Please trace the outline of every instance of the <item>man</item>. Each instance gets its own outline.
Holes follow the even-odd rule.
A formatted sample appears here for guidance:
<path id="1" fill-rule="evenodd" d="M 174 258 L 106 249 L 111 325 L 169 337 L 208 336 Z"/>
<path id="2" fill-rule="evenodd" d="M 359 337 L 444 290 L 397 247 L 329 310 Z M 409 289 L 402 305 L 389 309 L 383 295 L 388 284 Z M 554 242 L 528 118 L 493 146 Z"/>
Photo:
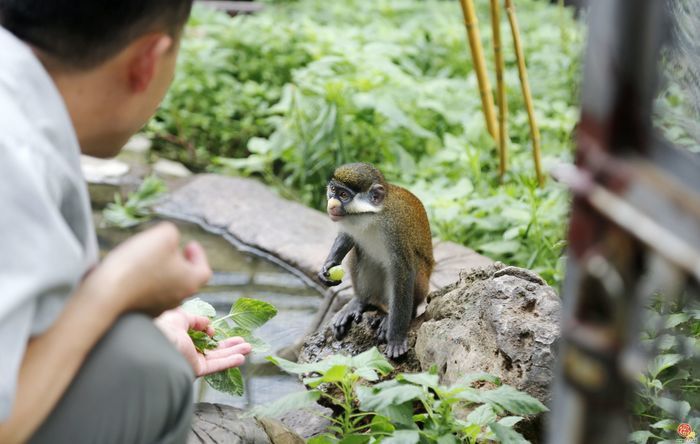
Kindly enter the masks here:
<path id="1" fill-rule="evenodd" d="M 187 333 L 188 327 L 212 333 L 207 319 L 172 310 L 207 281 L 211 274 L 203 249 L 194 242 L 180 249 L 177 229 L 171 224 L 161 224 L 130 239 L 97 264 L 96 243 L 87 191 L 79 169 L 79 153 L 100 157 L 113 156 L 153 113 L 172 80 L 182 30 L 193 0 L 123 0 L 118 2 L 86 0 L 0 0 L 0 147 L 0 328 L 0 443 L 32 442 L 71 443 L 124 443 L 183 442 L 187 437 L 192 406 L 191 377 L 241 365 L 251 346 L 238 337 L 205 356 L 197 354 Z"/>

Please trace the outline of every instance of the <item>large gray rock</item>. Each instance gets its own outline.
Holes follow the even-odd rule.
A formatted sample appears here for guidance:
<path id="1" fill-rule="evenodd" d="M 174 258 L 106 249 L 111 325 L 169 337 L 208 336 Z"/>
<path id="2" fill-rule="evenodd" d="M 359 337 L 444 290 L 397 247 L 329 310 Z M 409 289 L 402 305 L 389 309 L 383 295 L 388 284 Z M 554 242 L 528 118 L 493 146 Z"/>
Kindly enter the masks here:
<path id="1" fill-rule="evenodd" d="M 227 405 L 206 403 L 197 403 L 195 410 L 194 417 L 187 443 L 192 444 L 303 444 L 304 440 L 277 420 L 266 418 L 258 418 L 243 416 L 241 410 Z"/>
<path id="2" fill-rule="evenodd" d="M 416 334 L 415 352 L 423 370 L 434 364 L 439 368 L 443 383 L 449 384 L 455 382 L 460 376 L 470 372 L 486 372 L 499 377 L 506 383 L 526 392 L 545 403 L 550 399 L 549 386 L 553 376 L 554 364 L 554 346 L 559 336 L 560 301 L 554 290 L 535 274 L 525 269 L 496 264 L 475 271 L 462 273 L 457 283 L 431 295 L 425 316 L 427 320 L 420 325 Z"/>
<path id="3" fill-rule="evenodd" d="M 527 270 L 498 263 L 478 269 L 462 272 L 458 281 L 430 295 L 426 312 L 412 323 L 409 335 L 410 352 L 397 363 L 397 371 L 424 371 L 436 364 L 443 384 L 451 384 L 467 372 L 486 372 L 499 377 L 504 382 L 528 393 L 546 404 L 550 398 L 549 389 L 554 367 L 554 346 L 559 334 L 560 301 L 554 290 L 535 274 Z M 347 336 L 340 340 L 334 338 L 328 324 L 305 340 L 299 358 L 300 362 L 315 362 L 331 354 L 338 353 L 357 354 L 377 345 L 376 333 L 370 324 L 376 314 L 368 311 L 360 323 L 352 325 Z"/>

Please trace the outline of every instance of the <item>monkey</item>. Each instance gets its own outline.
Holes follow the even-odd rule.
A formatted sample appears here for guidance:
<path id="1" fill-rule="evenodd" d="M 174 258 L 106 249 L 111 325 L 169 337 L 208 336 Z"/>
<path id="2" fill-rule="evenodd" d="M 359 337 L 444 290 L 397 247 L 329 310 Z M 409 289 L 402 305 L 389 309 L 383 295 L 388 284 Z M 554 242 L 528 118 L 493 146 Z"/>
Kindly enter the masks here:
<path id="1" fill-rule="evenodd" d="M 363 312 L 370 308 L 377 308 L 385 314 L 375 326 L 379 341 L 387 343 L 385 354 L 394 360 L 408 351 L 407 334 L 410 322 L 416 315 L 417 306 L 426 298 L 429 288 L 429 279 L 434 266 L 432 238 L 426 210 L 418 198 L 406 189 L 387 182 L 381 172 L 369 163 L 349 163 L 336 168 L 327 185 L 327 213 L 333 221 L 339 224 L 339 232 L 317 278 L 326 286 L 339 285 L 340 281 L 331 281 L 328 270 L 341 263 L 345 256 L 349 254 L 349 265 L 355 297 L 338 312 L 330 323 L 336 339 L 341 339 L 347 332 L 351 321 L 361 321 Z"/>

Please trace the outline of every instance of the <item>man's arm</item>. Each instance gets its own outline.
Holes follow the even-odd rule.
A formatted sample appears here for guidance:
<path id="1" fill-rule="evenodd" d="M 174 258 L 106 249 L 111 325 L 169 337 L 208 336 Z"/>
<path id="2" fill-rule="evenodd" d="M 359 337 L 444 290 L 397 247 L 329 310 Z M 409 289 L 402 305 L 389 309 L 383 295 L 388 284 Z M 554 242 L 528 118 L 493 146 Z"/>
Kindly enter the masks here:
<path id="1" fill-rule="evenodd" d="M 179 247 L 179 234 L 173 224 L 161 224 L 132 238 L 117 248 L 92 272 L 86 277 L 68 301 L 64 309 L 53 325 L 42 334 L 30 340 L 20 367 L 15 401 L 9 418 L 0 425 L 0 443 L 15 443 L 27 441 L 53 409 L 77 373 L 90 351 L 122 313 L 138 310 L 156 314 L 175 306 L 205 283 L 212 274 L 199 245 L 189 244 L 182 252 Z"/>

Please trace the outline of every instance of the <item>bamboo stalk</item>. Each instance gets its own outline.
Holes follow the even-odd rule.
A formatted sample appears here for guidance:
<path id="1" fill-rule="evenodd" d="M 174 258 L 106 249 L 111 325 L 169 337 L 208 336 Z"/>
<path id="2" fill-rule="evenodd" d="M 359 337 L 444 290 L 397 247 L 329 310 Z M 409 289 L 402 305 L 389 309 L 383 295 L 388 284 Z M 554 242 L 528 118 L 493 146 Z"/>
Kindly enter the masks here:
<path id="1" fill-rule="evenodd" d="M 507 162 L 508 158 L 507 147 L 507 130 L 506 125 L 507 105 L 505 92 L 504 73 L 504 62 L 502 50 L 500 28 L 500 21 L 499 0 L 490 0 L 491 6 L 491 14 L 493 38 L 493 46 L 495 58 L 497 89 L 498 123 L 499 134 L 497 139 L 498 143 L 499 161 L 499 176 L 502 181 L 507 169 Z"/>
<path id="2" fill-rule="evenodd" d="M 533 146 L 533 156 L 537 178 L 541 188 L 544 184 L 544 177 L 542 173 L 541 161 L 540 136 L 533 109 L 532 100 L 522 48 L 517 20 L 515 13 L 515 9 L 512 0 L 505 0 L 505 5 L 513 37 L 515 53 L 518 65 L 518 70 L 524 99 L 528 115 L 531 135 Z"/>
<path id="3" fill-rule="evenodd" d="M 486 71 L 484 55 L 478 28 L 478 20 L 476 16 L 474 5 L 472 0 L 460 0 L 472 56 L 474 66 L 477 76 L 484 115 L 488 131 L 497 142 L 498 138 L 497 126 L 494 109 L 493 96 Z"/>

